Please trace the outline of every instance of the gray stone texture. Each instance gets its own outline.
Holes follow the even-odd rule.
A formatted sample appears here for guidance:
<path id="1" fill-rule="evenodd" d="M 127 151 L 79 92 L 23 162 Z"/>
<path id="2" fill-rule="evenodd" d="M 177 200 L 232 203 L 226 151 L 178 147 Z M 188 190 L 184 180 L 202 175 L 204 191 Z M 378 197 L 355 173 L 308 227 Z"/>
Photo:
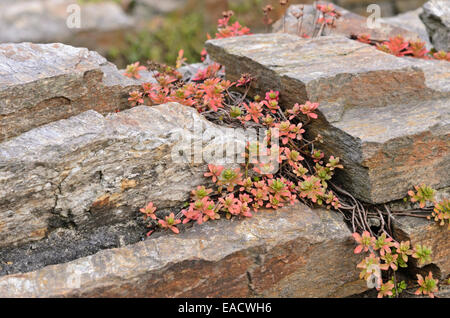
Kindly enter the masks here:
<path id="1" fill-rule="evenodd" d="M 324 209 L 312 210 L 304 205 L 299 204 L 274 211 L 262 211 L 249 219 L 218 220 L 195 226 L 178 235 L 166 235 L 156 238 L 151 237 L 143 242 L 117 249 L 104 250 L 94 255 L 63 264 L 49 266 L 34 272 L 0 277 L 0 297 L 343 297 L 362 292 L 367 289 L 365 281 L 359 280 L 356 265 L 361 256 L 353 254 L 354 242 L 346 225 L 339 214 Z"/>
<path id="2" fill-rule="evenodd" d="M 8 139 L 38 126 L 61 119 L 68 118 L 90 109 L 103 113 L 129 108 L 128 95 L 130 91 L 139 89 L 142 82 L 152 80 L 149 76 L 145 76 L 140 80 L 131 79 L 125 76 L 113 65 L 97 53 L 89 50 L 56 43 L 52 44 L 43 44 L 22 43 L 18 44 L 0 44 L 0 141 Z"/>
<path id="3" fill-rule="evenodd" d="M 103 225 L 126 222 L 134 218 L 139 208 L 151 200 L 159 208 L 179 207 L 189 198 L 189 194 L 196 186 L 205 184 L 206 159 L 210 163 L 221 163 L 207 157 L 221 146 L 238 144 L 233 135 L 220 138 L 222 129 L 206 120 L 193 108 L 174 103 L 151 107 L 141 106 L 104 117 L 93 110 L 34 129 L 0 144 L 0 247 L 14 246 L 43 239 L 54 229 L 55 219 L 72 224 L 79 230 L 91 230 Z M 205 130 L 218 138 L 212 140 L 202 137 Z"/>
<path id="4" fill-rule="evenodd" d="M 442 50 L 448 52 L 450 51 L 450 0 L 431 0 L 423 5 L 423 12 L 420 16 L 427 29 L 431 41 L 436 49 L 437 51 Z"/>

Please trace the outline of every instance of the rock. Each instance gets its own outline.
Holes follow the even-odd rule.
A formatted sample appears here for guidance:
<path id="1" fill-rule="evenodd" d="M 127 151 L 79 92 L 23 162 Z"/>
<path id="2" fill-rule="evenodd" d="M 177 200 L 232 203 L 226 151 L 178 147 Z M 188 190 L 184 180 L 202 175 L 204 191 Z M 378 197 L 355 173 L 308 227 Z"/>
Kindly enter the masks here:
<path id="1" fill-rule="evenodd" d="M 367 18 L 351 12 L 339 6 L 335 6 L 338 11 L 342 14 L 341 18 L 335 21 L 335 26 L 337 26 L 330 31 L 329 27 L 321 35 L 339 35 L 349 37 L 353 35 L 358 35 L 365 34 L 370 35 L 371 39 L 380 40 L 388 40 L 388 39 L 399 35 L 408 40 L 419 40 L 420 36 L 416 33 L 400 27 L 385 23 L 380 23 L 380 27 L 369 28 Z M 298 25 L 297 20 L 293 15 L 293 12 L 300 12 L 300 5 L 291 5 L 286 12 L 286 21 L 285 32 L 283 32 L 283 18 L 274 23 L 272 29 L 276 33 L 282 33 L 297 34 Z M 311 37 L 313 33 L 313 24 L 316 13 L 312 5 L 304 5 L 304 17 L 301 34 L 305 34 Z M 319 32 L 318 28 L 315 32 Z"/>
<path id="2" fill-rule="evenodd" d="M 110 85 L 124 85 L 125 82 L 133 85 L 136 89 L 140 88 L 136 84 L 149 83 L 157 83 L 153 72 L 148 70 L 142 70 L 138 72 L 140 76 L 140 79 L 133 78 L 131 79 L 125 76 L 124 79 L 124 74 L 126 73 L 126 69 L 122 69 L 117 72 L 114 67 L 108 74 L 105 78 L 108 82 L 105 84 Z M 105 68 L 102 69 L 105 71 Z"/>
<path id="3" fill-rule="evenodd" d="M 415 67 L 419 67 L 424 73 L 426 86 L 434 91 L 434 94 L 438 93 L 437 95 L 448 98 L 450 91 L 450 65 L 448 62 L 444 61 L 418 59 L 411 57 L 407 57 L 405 58 L 414 63 Z"/>
<path id="4" fill-rule="evenodd" d="M 426 42 L 428 50 L 432 48 L 426 28 L 419 16 L 423 11 L 422 7 L 417 9 L 413 11 L 409 11 L 392 17 L 382 18 L 380 21 L 389 24 L 406 29 L 419 35 L 420 40 Z"/>
<path id="5" fill-rule="evenodd" d="M 212 59 L 225 66 L 227 79 L 236 80 L 243 73 L 250 73 L 257 77 L 250 93 L 255 94 L 273 89 L 281 92 L 282 103 L 288 107 L 309 100 L 320 103 L 318 120 L 313 121 L 309 128 L 312 135 L 319 133 L 326 139 L 321 148 L 328 154 L 338 156 L 342 159 L 345 169 L 336 176 L 352 194 L 367 202 L 380 203 L 402 198 L 412 186 L 423 182 L 437 188 L 449 187 L 450 177 L 449 99 L 450 63 L 443 61 L 424 61 L 417 59 L 399 58 L 379 51 L 368 45 L 336 36 L 305 40 L 290 34 L 263 34 L 207 41 L 206 47 Z"/>
<path id="6" fill-rule="evenodd" d="M 48 265 L 64 263 L 83 257 L 92 255 L 101 250 L 120 247 L 126 245 L 133 244 L 143 240 L 148 230 L 146 226 L 146 222 L 140 217 L 136 215 L 136 220 L 130 220 L 130 222 L 107 225 L 98 227 L 89 231 L 79 231 L 71 223 L 64 223 L 62 219 L 59 225 L 54 223 L 50 225 L 53 229 L 46 238 L 39 241 L 30 242 L 18 247 L 12 247 L 0 248 L 0 276 L 12 274 L 29 272 L 40 269 Z M 160 216 L 161 211 L 158 212 Z"/>
<path id="7" fill-rule="evenodd" d="M 208 67 L 208 64 L 204 63 L 192 63 L 181 67 L 176 70 L 183 76 L 182 79 L 187 82 L 188 81 L 196 75 L 198 71 L 202 70 Z"/>
<path id="8" fill-rule="evenodd" d="M 444 285 L 443 282 L 440 282 L 440 285 L 439 290 L 436 294 L 437 297 L 442 298 L 450 298 L 450 286 L 447 282 L 447 285 Z"/>
<path id="9" fill-rule="evenodd" d="M 414 10 L 421 7 L 427 0 L 395 0 L 395 5 L 398 12 L 405 12 L 409 11 Z"/>
<path id="10" fill-rule="evenodd" d="M 427 0 L 334 0 L 333 2 L 351 11 L 362 15 L 367 16 L 373 13 L 373 11 L 368 12 L 367 9 L 370 4 L 375 4 L 379 6 L 381 10 L 381 16 L 383 17 L 394 16 L 395 14 L 404 12 L 416 9 L 424 4 Z"/>
<path id="11" fill-rule="evenodd" d="M 102 251 L 94 255 L 67 263 L 47 267 L 34 272 L 0 277 L 0 297 L 193 297 L 279 297 L 343 297 L 366 290 L 365 281 L 359 280 L 356 266 L 361 256 L 353 254 L 354 242 L 346 225 L 338 213 L 326 210 L 312 210 L 303 205 L 294 205 L 275 211 L 262 211 L 250 219 L 229 221 L 224 219 L 193 227 L 178 235 L 165 235 L 122 248 Z"/>
<path id="12" fill-rule="evenodd" d="M 116 67 L 98 54 L 83 48 L 77 48 L 61 44 L 43 44 L 22 43 L 18 44 L 0 44 L 0 141 L 13 137 L 38 126 L 75 115 L 90 109 L 103 113 L 129 108 L 128 93 L 139 88 L 142 81 L 129 79 L 118 72 Z"/>
<path id="13" fill-rule="evenodd" d="M 395 200 L 397 201 L 392 201 L 386 204 L 388 208 L 392 211 L 396 211 L 400 212 L 410 210 L 415 210 L 420 209 L 420 205 L 418 202 L 414 202 L 414 203 L 409 200 L 406 201 L 402 200 Z M 440 202 L 445 199 L 450 199 L 450 187 L 446 187 L 438 190 L 435 190 L 435 195 L 434 197 L 435 201 Z M 426 208 L 432 208 L 434 207 L 434 203 L 428 201 L 424 204 Z M 404 196 L 408 198 L 410 197 L 408 196 Z"/>
<path id="14" fill-rule="evenodd" d="M 334 0 L 332 2 L 352 12 L 364 16 L 368 16 L 373 12 L 368 12 L 367 9 L 370 4 L 377 4 L 380 8 L 381 16 L 393 16 L 396 11 L 395 0 Z M 410 1 L 412 0 L 407 0 Z"/>
<path id="15" fill-rule="evenodd" d="M 60 224 L 71 224 L 79 230 L 90 230 L 103 225 L 126 222 L 135 216 L 138 209 L 151 200 L 159 208 L 179 207 L 189 198 L 189 193 L 197 186 L 205 183 L 206 163 L 218 163 L 211 154 L 226 145 L 243 146 L 245 139 L 221 134 L 222 129 L 206 120 L 195 109 L 173 103 L 151 107 L 141 106 L 104 117 L 93 110 L 37 128 L 0 144 L 0 247 L 15 246 L 44 238 Z M 206 131 L 217 137 L 212 140 L 207 138 Z M 234 153 L 227 153 L 226 161 Z"/>
<path id="16" fill-rule="evenodd" d="M 442 50 L 449 52 L 450 50 L 450 0 L 431 0 L 424 4 L 423 8 L 423 12 L 420 16 L 427 29 L 429 35 L 432 42 L 437 51 Z"/>
<path id="17" fill-rule="evenodd" d="M 170 0 L 166 1 L 154 0 L 135 0 L 134 10 L 134 14 L 138 16 L 147 17 L 151 17 L 155 15 L 167 14 L 171 12 L 181 8 L 186 5 L 187 1 L 185 0 Z"/>
<path id="18" fill-rule="evenodd" d="M 426 266 L 434 272 L 434 277 L 441 279 L 449 278 L 450 272 L 450 236 L 447 226 L 440 226 L 435 222 L 422 218 L 406 216 L 396 216 L 393 224 L 394 237 L 398 240 L 410 240 L 413 247 L 418 243 L 432 248 L 432 262 L 421 265 L 420 266 L 416 260 L 413 261 L 415 266 L 420 268 Z M 437 270 L 430 266 L 432 264 L 436 266 Z"/>
<path id="19" fill-rule="evenodd" d="M 2 0 L 0 6 L 0 43 L 11 43 L 26 42 L 45 43 L 62 42 L 68 44 L 90 48 L 104 54 L 111 48 L 119 46 L 125 42 L 125 34 L 131 30 L 135 20 L 127 15 L 118 4 L 113 2 L 85 3 L 81 4 L 76 0 Z M 79 11 L 79 26 L 72 26 L 77 20 L 76 15 Z"/>

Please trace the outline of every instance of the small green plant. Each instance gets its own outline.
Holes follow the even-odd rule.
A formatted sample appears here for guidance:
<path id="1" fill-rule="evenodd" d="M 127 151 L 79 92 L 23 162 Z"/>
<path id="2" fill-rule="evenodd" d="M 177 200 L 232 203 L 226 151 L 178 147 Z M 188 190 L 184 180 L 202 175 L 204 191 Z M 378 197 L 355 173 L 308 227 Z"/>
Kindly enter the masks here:
<path id="1" fill-rule="evenodd" d="M 172 230 L 173 232 L 177 234 L 179 233 L 179 229 L 175 226 L 180 223 L 182 222 L 178 219 L 175 219 L 174 213 L 170 213 L 170 215 L 165 217 L 165 220 L 159 219 L 158 222 L 161 227 L 164 228 Z"/>
<path id="2" fill-rule="evenodd" d="M 392 295 L 388 296 L 391 298 L 398 297 L 407 287 L 407 285 L 405 281 L 398 282 L 396 286 L 395 285 L 395 279 L 393 276 L 390 281 L 392 285 Z"/>
<path id="3" fill-rule="evenodd" d="M 422 265 L 428 262 L 431 262 L 431 256 L 432 252 L 431 247 L 423 246 L 419 244 L 416 244 L 414 248 L 414 252 L 412 255 L 413 257 L 418 259 L 420 265 L 421 264 Z"/>
<path id="4" fill-rule="evenodd" d="M 424 208 L 427 202 L 431 202 L 434 201 L 435 190 L 430 187 L 425 185 L 426 184 L 423 184 L 419 186 L 415 186 L 415 191 L 412 190 L 408 192 L 408 194 L 411 198 L 410 197 L 411 202 L 418 202 L 421 208 Z"/>
<path id="5" fill-rule="evenodd" d="M 361 269 L 360 278 L 368 281 L 368 287 L 371 279 L 375 278 L 377 282 L 375 286 L 378 291 L 378 297 L 381 298 L 386 296 L 391 297 L 397 297 L 406 287 L 406 282 L 396 282 L 396 273 L 400 267 L 407 267 L 408 257 L 410 254 L 413 258 L 417 258 L 420 264 L 423 264 L 431 261 L 431 248 L 417 244 L 413 250 L 411 250 L 409 241 L 396 242 L 384 233 L 377 238 L 371 235 L 368 231 L 364 231 L 361 236 L 359 233 L 352 233 L 357 245 L 353 253 L 358 254 L 362 252 L 369 253 L 356 267 Z M 419 293 L 428 294 L 431 298 L 436 290 L 436 286 L 438 281 L 432 278 L 431 272 L 425 280 L 418 274 Z M 383 282 L 382 271 L 393 274 L 390 280 Z"/>
<path id="6" fill-rule="evenodd" d="M 438 291 L 438 280 L 434 279 L 432 274 L 430 271 L 429 273 L 424 279 L 421 274 L 417 274 L 418 281 L 419 287 L 415 294 L 417 295 L 421 295 L 422 294 L 427 295 L 432 298 L 434 298 L 434 293 Z"/>
<path id="7" fill-rule="evenodd" d="M 369 287 L 369 279 L 375 277 L 378 282 L 376 286 L 378 293 L 378 297 L 398 297 L 399 294 L 406 289 L 406 281 L 397 282 L 395 273 L 401 268 L 408 267 L 409 256 L 415 258 L 421 266 L 432 262 L 432 251 L 431 247 L 420 244 L 416 244 L 412 250 L 410 241 L 405 241 L 397 242 L 385 232 L 376 237 L 367 231 L 363 231 L 362 235 L 356 232 L 352 234 L 357 244 L 354 252 L 358 254 L 364 251 L 371 254 L 356 266 L 361 269 L 360 278 L 368 280 Z M 439 203 L 434 201 L 435 194 L 435 190 L 423 184 L 415 187 L 415 191 L 408 191 L 411 202 L 417 202 L 422 210 L 428 201 L 434 203 L 434 209 L 431 215 L 427 217 L 429 219 L 434 218 L 440 225 L 444 225 L 446 220 L 448 220 L 449 200 L 445 199 Z M 434 297 L 433 293 L 437 291 L 438 280 L 433 279 L 431 271 L 425 279 L 419 274 L 417 284 L 420 286 L 416 293 Z M 381 270 L 393 274 L 391 280 L 383 283 Z"/>
<path id="8" fill-rule="evenodd" d="M 428 220 L 432 218 L 442 226 L 444 226 L 447 221 L 448 227 L 450 230 L 450 199 L 445 199 L 440 202 L 435 202 L 434 208 L 431 216 L 428 216 Z"/>
<path id="9" fill-rule="evenodd" d="M 440 51 L 439 51 L 435 53 L 434 52 L 433 57 L 436 59 L 441 60 L 450 61 L 450 52 Z"/>
<path id="10" fill-rule="evenodd" d="M 146 67 L 144 66 L 140 66 L 140 62 L 136 62 L 132 64 L 131 64 L 126 67 L 126 72 L 123 74 L 126 76 L 132 78 L 140 79 L 141 77 L 142 76 L 138 73 L 141 72 L 139 71 L 146 70 Z"/>
<path id="11" fill-rule="evenodd" d="M 387 281 L 380 286 L 378 290 L 378 294 L 377 296 L 378 298 L 382 298 L 386 296 L 392 296 L 394 295 L 394 291 L 393 290 L 395 286 L 393 282 L 391 281 Z"/>

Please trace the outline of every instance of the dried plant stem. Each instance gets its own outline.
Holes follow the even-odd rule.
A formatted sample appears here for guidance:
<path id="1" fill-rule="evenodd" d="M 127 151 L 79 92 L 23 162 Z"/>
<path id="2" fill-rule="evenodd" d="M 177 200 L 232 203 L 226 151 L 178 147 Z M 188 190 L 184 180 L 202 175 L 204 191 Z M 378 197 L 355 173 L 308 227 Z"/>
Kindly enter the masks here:
<path id="1" fill-rule="evenodd" d="M 300 18 L 298 22 L 297 28 L 297 32 L 298 36 L 300 36 L 301 38 L 302 34 L 301 33 L 303 21 L 303 16 L 301 17 Z"/>
<path id="2" fill-rule="evenodd" d="M 317 35 L 317 37 L 320 37 L 321 36 L 323 31 L 326 24 L 324 21 L 321 25 L 321 26 Z"/>

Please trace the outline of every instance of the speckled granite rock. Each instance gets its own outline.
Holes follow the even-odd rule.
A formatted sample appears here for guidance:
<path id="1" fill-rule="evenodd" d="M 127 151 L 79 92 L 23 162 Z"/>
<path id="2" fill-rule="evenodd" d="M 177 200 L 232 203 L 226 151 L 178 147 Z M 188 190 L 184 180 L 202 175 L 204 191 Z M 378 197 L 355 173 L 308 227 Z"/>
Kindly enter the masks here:
<path id="1" fill-rule="evenodd" d="M 22 43 L 18 44 L 0 44 L 0 141 L 13 137 L 38 126 L 75 115 L 87 110 L 92 109 L 102 113 L 129 108 L 128 93 L 132 90 L 137 89 L 142 81 L 130 79 L 119 72 L 115 66 L 95 52 L 82 48 L 77 48 L 61 44 L 43 44 Z"/>
<path id="2" fill-rule="evenodd" d="M 340 156 L 346 168 L 338 176 L 345 187 L 362 200 L 375 203 L 380 203 L 402 198 L 413 185 L 423 182 L 438 188 L 448 186 L 450 182 L 450 106 L 450 64 L 444 61 L 424 61 L 416 59 L 400 58 L 379 51 L 368 45 L 340 37 L 321 37 L 317 39 L 304 39 L 288 34 L 263 34 L 208 41 L 206 47 L 212 59 L 225 65 L 228 79 L 235 80 L 243 73 L 250 73 L 257 76 L 252 92 L 257 93 L 271 89 L 280 91 L 282 100 L 287 107 L 310 100 L 321 103 L 319 120 L 313 121 L 309 131 L 313 134 L 320 133 L 326 138 L 322 148 L 329 154 Z"/>
<path id="3" fill-rule="evenodd" d="M 450 49 L 450 0 L 431 0 L 423 5 L 423 12 L 420 16 L 427 29 L 428 33 L 430 37 L 431 41 L 437 50 L 443 50 L 449 53 Z"/>
<path id="4" fill-rule="evenodd" d="M 409 40 L 416 40 L 420 39 L 419 34 L 408 29 L 391 24 L 385 23 L 380 23 L 380 28 L 369 28 L 367 24 L 367 18 L 354 13 L 335 5 L 336 9 L 343 15 L 335 23 L 336 28 L 325 30 L 322 35 L 339 35 L 349 37 L 352 35 L 357 35 L 366 34 L 370 35 L 372 39 L 383 40 L 387 40 L 391 37 L 400 35 Z M 312 5 L 304 5 L 304 17 L 301 34 L 313 35 L 313 23 L 316 12 Z M 291 5 L 286 12 L 286 21 L 285 32 L 291 34 L 297 34 L 297 20 L 292 13 L 300 10 L 300 5 Z M 278 33 L 283 33 L 283 18 L 282 18 L 273 24 L 272 31 Z M 320 3 L 326 3 L 328 2 L 320 1 Z M 317 28 L 316 32 L 320 31 Z"/>
<path id="5" fill-rule="evenodd" d="M 366 291 L 365 282 L 358 279 L 358 272 L 355 265 L 361 258 L 353 253 L 354 243 L 347 227 L 338 213 L 326 210 L 312 210 L 303 205 L 294 205 L 275 211 L 262 211 L 250 219 L 220 220 L 193 227 L 178 235 L 166 235 L 122 248 L 102 251 L 94 255 L 63 264 L 46 267 L 34 272 L 0 277 L 0 297 L 285 297 L 342 297 Z"/>
<path id="6" fill-rule="evenodd" d="M 219 137 L 211 141 L 201 135 L 205 129 L 217 137 L 222 130 L 199 115 L 195 109 L 173 103 L 153 107 L 141 106 L 104 117 L 93 110 L 37 128 L 0 144 L 0 248 L 43 239 L 60 219 L 75 225 L 80 230 L 94 228 L 101 225 L 128 221 L 144 203 L 152 201 L 160 208 L 179 206 L 189 198 L 189 192 L 198 185 L 206 183 L 203 175 L 206 170 L 205 155 L 228 142 L 235 144 L 241 142 Z M 195 160 L 190 159 L 191 144 L 203 142 L 203 148 L 193 147 L 191 154 Z M 183 142 L 188 136 L 192 137 L 191 143 Z"/>

